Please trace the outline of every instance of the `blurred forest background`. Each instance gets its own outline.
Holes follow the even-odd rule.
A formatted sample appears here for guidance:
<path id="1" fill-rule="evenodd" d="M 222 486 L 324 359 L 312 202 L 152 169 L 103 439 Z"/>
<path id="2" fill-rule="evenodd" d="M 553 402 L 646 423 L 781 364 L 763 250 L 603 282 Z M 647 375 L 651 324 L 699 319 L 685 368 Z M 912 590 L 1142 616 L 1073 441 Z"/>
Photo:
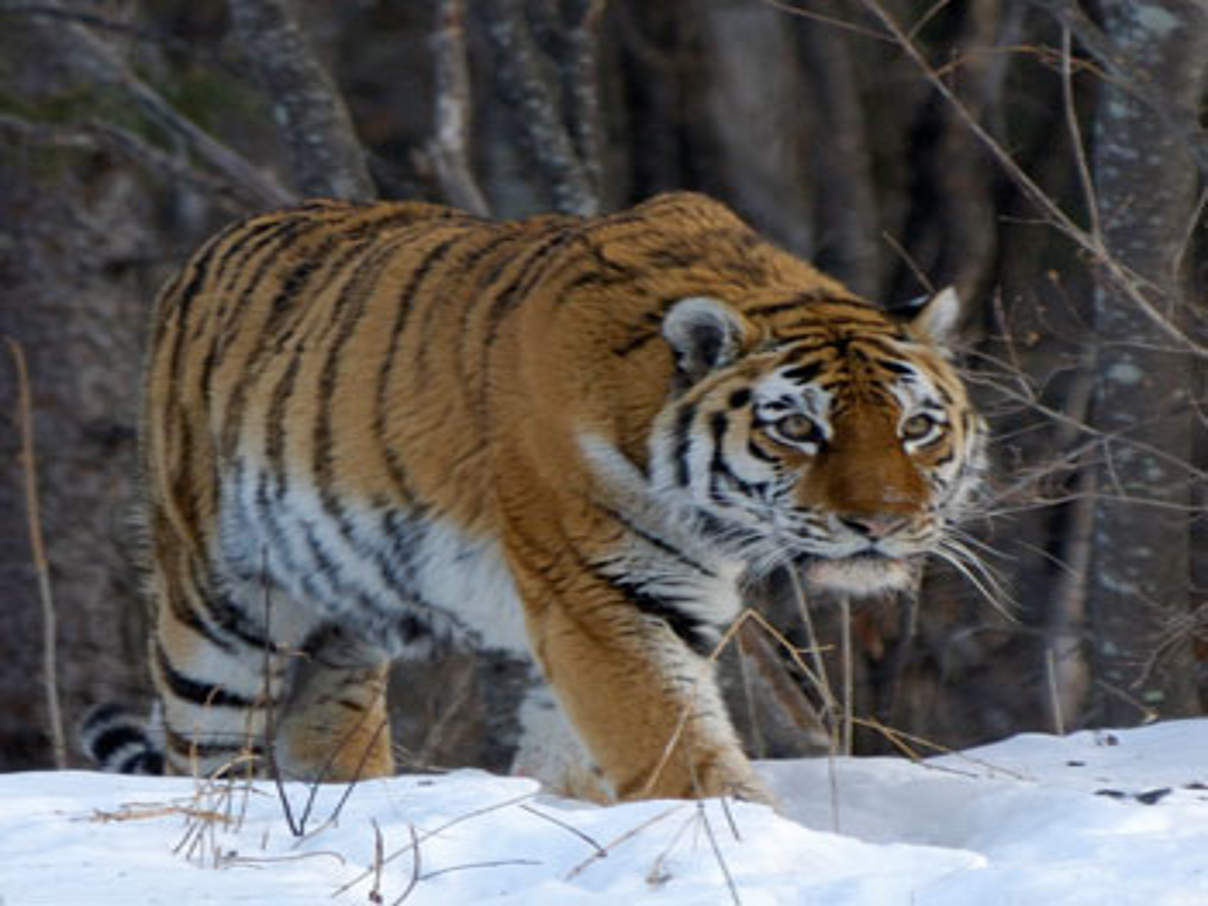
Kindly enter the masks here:
<path id="1" fill-rule="evenodd" d="M 954 284 L 968 303 L 964 365 L 994 432 L 994 480 L 969 538 L 1002 585 L 998 591 L 934 564 L 918 596 L 868 603 L 809 602 L 836 697 L 848 686 L 857 752 L 889 751 L 905 740 L 880 724 L 953 748 L 1024 731 L 1130 724 L 1203 712 L 1208 699 L 1208 532 L 1204 521 L 1207 240 L 1203 215 L 1208 156 L 1203 104 L 1208 86 L 1208 7 L 1196 0 L 360 0 L 85 0 L 33 3 L 0 0 L 0 335 L 18 342 L 28 365 L 29 405 L 23 410 L 15 346 L 0 352 L 0 770 L 48 767 L 57 760 L 48 707 L 40 586 L 51 590 L 57 615 L 57 677 L 70 764 L 81 764 L 69 736 L 83 708 L 99 700 L 146 703 L 145 614 L 129 517 L 134 499 L 137 387 L 146 317 L 157 287 L 205 236 L 233 218 L 308 195 L 438 199 L 504 218 L 555 208 L 586 213 L 620 208 L 664 189 L 694 188 L 722 198 L 764 233 L 886 305 Z M 421 764 L 506 766 L 516 666 L 461 650 L 395 677 L 399 743 Z M 723 659 L 734 708 L 755 754 L 791 755 L 818 747 L 828 706 L 771 634 L 749 623 Z M 793 644 L 809 641 L 782 576 L 752 600 Z M 25 485 L 36 475 L 44 556 L 32 546 Z M 24 411 L 36 432 L 36 473 L 22 447 Z"/>

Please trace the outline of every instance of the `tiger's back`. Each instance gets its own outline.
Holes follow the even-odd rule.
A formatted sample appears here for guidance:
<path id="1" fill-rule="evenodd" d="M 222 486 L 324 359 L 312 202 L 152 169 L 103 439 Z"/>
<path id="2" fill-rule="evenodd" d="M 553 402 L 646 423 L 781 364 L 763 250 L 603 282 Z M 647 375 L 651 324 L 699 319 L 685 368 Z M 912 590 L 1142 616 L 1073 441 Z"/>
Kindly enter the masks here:
<path id="1" fill-rule="evenodd" d="M 608 789 L 617 795 L 762 792 L 734 738 L 704 656 L 740 607 L 736 583 L 744 568 L 801 556 L 829 562 L 817 572 L 862 591 L 905 581 L 872 559 L 904 564 L 935 542 L 901 538 L 866 551 L 821 535 L 843 531 L 827 508 L 869 528 L 956 507 L 976 477 L 980 430 L 954 374 L 929 344 L 799 260 L 765 242 L 722 206 L 698 195 L 665 195 L 618 215 L 587 220 L 556 215 L 500 224 L 420 203 L 361 205 L 321 202 L 250 219 L 210 239 L 163 292 L 155 316 L 145 392 L 143 447 L 156 619 L 151 655 L 170 761 L 177 770 L 218 768 L 246 750 L 297 775 L 340 778 L 392 770 L 383 699 L 388 660 L 423 655 L 433 640 L 463 630 L 487 646 L 532 651 Z M 845 439 L 856 435 L 826 381 L 853 384 L 849 359 L 899 355 L 907 348 L 919 377 L 861 377 L 855 382 L 898 381 L 891 393 L 859 395 L 859 405 L 944 409 L 951 436 L 945 453 L 907 450 L 875 462 Z M 777 433 L 779 405 L 832 433 L 829 448 Z M 889 496 L 867 493 L 858 471 L 885 467 L 902 479 Z M 899 429 L 878 415 L 869 438 Z M 867 497 L 848 512 L 835 498 Z M 831 467 L 834 448 L 852 450 Z"/>

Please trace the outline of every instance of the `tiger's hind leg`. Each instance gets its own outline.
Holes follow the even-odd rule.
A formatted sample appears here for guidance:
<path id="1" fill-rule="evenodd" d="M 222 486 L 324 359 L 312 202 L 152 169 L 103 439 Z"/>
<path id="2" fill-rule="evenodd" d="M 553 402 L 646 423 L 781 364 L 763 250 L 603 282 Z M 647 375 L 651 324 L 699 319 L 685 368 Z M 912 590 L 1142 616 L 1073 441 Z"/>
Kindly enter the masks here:
<path id="1" fill-rule="evenodd" d="M 151 591 L 156 605 L 156 626 L 150 645 L 152 675 L 160 703 L 167 770 L 171 773 L 200 776 L 262 768 L 263 742 L 268 711 L 278 706 L 276 698 L 286 686 L 285 667 L 280 658 L 265 653 L 277 645 L 254 615 L 240 607 L 235 597 L 220 591 L 183 550 L 162 553 L 155 566 Z"/>
<path id="2" fill-rule="evenodd" d="M 167 768 L 173 773 L 201 776 L 249 771 L 264 775 L 277 770 L 283 778 L 337 781 L 392 773 L 393 764 L 385 709 L 386 659 L 381 652 L 322 625 L 314 609 L 261 582 L 218 579 L 192 562 L 182 545 L 158 551 L 151 588 L 157 607 L 157 625 L 152 641 L 152 673 L 161 703 Z"/>
<path id="3" fill-rule="evenodd" d="M 271 728 L 276 765 L 284 779 L 342 782 L 393 774 L 394 764 L 386 700 L 389 662 L 381 652 L 351 641 L 337 630 L 327 629 L 305 645 L 292 667 L 291 690 L 279 715 L 272 715 Z"/>

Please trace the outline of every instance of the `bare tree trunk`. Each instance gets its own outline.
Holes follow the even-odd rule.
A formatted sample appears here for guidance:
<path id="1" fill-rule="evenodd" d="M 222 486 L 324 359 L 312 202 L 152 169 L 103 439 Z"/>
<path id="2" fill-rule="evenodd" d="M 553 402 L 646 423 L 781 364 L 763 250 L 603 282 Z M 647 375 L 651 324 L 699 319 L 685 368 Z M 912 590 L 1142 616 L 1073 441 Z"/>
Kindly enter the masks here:
<path id="1" fill-rule="evenodd" d="M 702 3 L 699 7 L 711 73 L 707 101 L 712 127 L 720 148 L 723 173 L 715 175 L 718 183 L 731 196 L 736 208 L 793 251 L 811 256 L 816 248 L 811 226 L 812 201 L 805 178 L 810 162 L 805 142 L 812 119 L 803 86 L 803 74 L 788 27 L 793 23 L 771 5 L 727 1 Z"/>
<path id="2" fill-rule="evenodd" d="M 585 160 L 581 155 L 592 150 L 595 142 L 583 147 L 578 131 L 566 125 L 578 121 L 578 108 L 595 83 L 594 79 L 574 78 L 575 83 L 582 86 L 568 102 L 561 87 L 558 69 L 566 61 L 549 60 L 536 43 L 523 0 L 491 0 L 480 5 L 488 36 L 495 51 L 499 94 L 513 109 L 521 133 L 550 185 L 553 207 L 563 212 L 587 215 L 598 213 L 601 205 L 597 188 L 592 182 L 593 173 L 598 173 L 598 162 Z M 570 65 L 577 71 L 589 71 L 592 59 L 581 39 L 576 45 Z M 590 33 L 589 20 L 595 15 L 590 6 L 580 12 L 580 25 Z"/>
<path id="3" fill-rule="evenodd" d="M 351 200 L 370 200 L 377 195 L 344 101 L 325 70 L 314 56 L 290 14 L 286 0 L 231 0 L 230 9 L 234 29 L 260 78 L 288 148 L 296 187 L 303 196 L 327 196 Z"/>
<path id="4" fill-rule="evenodd" d="M 1177 629 L 1189 610 L 1189 528 L 1191 495 L 1186 463 L 1191 461 L 1194 418 L 1189 398 L 1193 385 L 1192 357 L 1168 350 L 1170 341 L 1134 303 L 1104 281 L 1094 294 L 1093 316 L 1099 340 L 1092 419 L 1102 436 L 1088 609 L 1092 632 L 1093 721 L 1112 724 L 1132 723 L 1140 716 L 1189 714 L 1197 709 L 1190 638 Z M 1150 298 L 1175 322 L 1186 321 L 1179 262 L 1194 208 L 1197 180 L 1196 164 L 1183 137 L 1125 85 L 1104 81 L 1098 105 L 1091 163 L 1105 243 L 1112 255 L 1154 284 Z M 1208 8 L 1189 0 L 1111 0 L 1103 3 L 1104 32 L 1176 109 L 1192 109 L 1203 91 L 1208 65 Z"/>
<path id="5" fill-rule="evenodd" d="M 879 210 L 873 182 L 873 166 L 865 108 L 860 101 L 860 84 L 850 39 L 836 35 L 833 26 L 822 22 L 802 21 L 800 46 L 803 66 L 816 93 L 817 115 L 814 130 L 822 140 L 811 143 L 816 159 L 813 168 L 813 189 L 817 199 L 816 217 L 822 224 L 812 257 L 854 291 L 872 299 L 881 293 L 881 254 L 884 247 L 879 235 Z"/>
<path id="6" fill-rule="evenodd" d="M 452 204 L 480 216 L 489 215 L 489 206 L 474 176 L 469 158 L 471 127 L 471 93 L 465 41 L 465 9 L 461 0 L 440 0 L 437 7 L 437 22 L 432 38 L 436 88 L 434 137 L 427 147 L 445 198 Z"/>

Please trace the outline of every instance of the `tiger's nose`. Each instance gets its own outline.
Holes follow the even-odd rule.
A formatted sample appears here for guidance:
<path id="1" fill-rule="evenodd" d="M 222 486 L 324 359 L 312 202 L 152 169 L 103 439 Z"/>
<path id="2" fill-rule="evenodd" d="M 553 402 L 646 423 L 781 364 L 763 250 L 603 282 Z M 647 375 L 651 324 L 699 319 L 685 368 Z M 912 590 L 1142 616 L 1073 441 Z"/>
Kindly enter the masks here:
<path id="1" fill-rule="evenodd" d="M 896 515 L 881 515 L 861 516 L 847 515 L 838 517 L 839 522 L 853 532 L 870 540 L 875 541 L 891 535 L 905 527 L 909 520 L 904 517 Z"/>

